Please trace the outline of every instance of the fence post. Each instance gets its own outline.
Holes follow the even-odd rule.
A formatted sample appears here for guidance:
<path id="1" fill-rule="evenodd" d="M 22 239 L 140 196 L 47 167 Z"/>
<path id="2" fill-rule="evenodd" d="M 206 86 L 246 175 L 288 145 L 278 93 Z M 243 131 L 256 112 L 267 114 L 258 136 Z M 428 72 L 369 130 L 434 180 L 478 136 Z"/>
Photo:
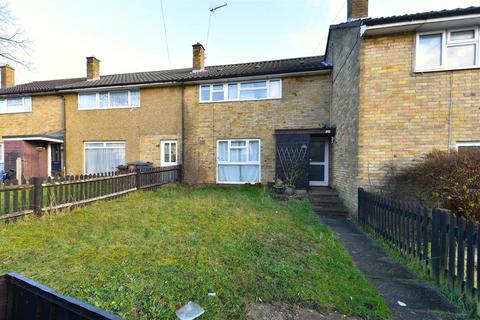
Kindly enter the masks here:
<path id="1" fill-rule="evenodd" d="M 137 167 L 136 170 L 135 181 L 136 189 L 139 190 L 141 189 L 141 173 L 140 168 Z"/>
<path id="2" fill-rule="evenodd" d="M 35 177 L 33 178 L 34 192 L 34 213 L 37 215 L 41 215 L 42 211 L 42 207 L 43 195 L 42 185 L 43 179 L 40 177 Z"/>

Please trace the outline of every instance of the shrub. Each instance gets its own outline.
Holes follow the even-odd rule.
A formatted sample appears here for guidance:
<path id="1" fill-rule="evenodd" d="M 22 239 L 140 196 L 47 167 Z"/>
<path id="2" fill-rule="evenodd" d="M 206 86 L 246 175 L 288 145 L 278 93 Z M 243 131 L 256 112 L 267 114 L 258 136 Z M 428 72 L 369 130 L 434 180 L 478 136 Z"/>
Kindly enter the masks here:
<path id="1" fill-rule="evenodd" d="M 435 150 L 427 154 L 415 163 L 396 174 L 391 175 L 387 180 L 385 187 L 387 192 L 395 198 L 409 201 L 413 201 L 424 206 L 431 207 L 443 207 L 467 218 L 473 218 L 480 221 L 480 150 L 476 149 L 471 150 L 453 151 L 448 152 Z"/>

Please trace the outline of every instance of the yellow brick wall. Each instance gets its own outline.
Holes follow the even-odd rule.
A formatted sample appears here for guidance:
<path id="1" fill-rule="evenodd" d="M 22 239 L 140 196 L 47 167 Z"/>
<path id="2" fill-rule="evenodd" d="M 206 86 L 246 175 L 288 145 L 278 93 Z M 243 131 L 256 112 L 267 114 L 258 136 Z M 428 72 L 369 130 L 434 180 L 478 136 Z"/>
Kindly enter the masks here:
<path id="1" fill-rule="evenodd" d="M 359 177 L 363 186 L 370 187 L 381 183 L 386 173 L 386 168 L 393 165 L 397 168 L 405 167 L 415 158 L 435 148 L 443 150 L 448 148 L 449 110 L 451 106 L 451 140 L 450 147 L 454 147 L 457 141 L 480 141 L 480 69 L 419 73 L 413 72 L 414 50 L 414 32 L 394 35 L 380 36 L 365 38 L 362 44 L 361 59 L 359 141 Z"/>
<path id="2" fill-rule="evenodd" d="M 84 147 L 84 141 L 126 141 L 126 161 L 152 161 L 156 166 L 160 166 L 160 140 L 178 140 L 178 154 L 181 155 L 181 87 L 159 87 L 155 88 L 144 88 L 140 90 L 141 102 L 139 108 L 128 109 L 78 110 L 78 101 L 77 94 L 69 94 L 65 96 L 67 115 L 66 119 L 67 129 L 66 147 L 67 151 L 67 173 L 83 173 Z"/>
<path id="3" fill-rule="evenodd" d="M 216 183 L 216 143 L 217 139 L 252 138 L 261 138 L 261 179 L 263 183 L 273 181 L 275 177 L 275 129 L 302 128 L 317 128 L 329 123 L 330 79 L 329 75 L 284 78 L 282 82 L 282 99 L 252 101 L 209 103 L 199 103 L 199 92 L 198 85 L 187 86 L 185 90 L 185 118 L 186 130 L 185 163 L 185 178 L 187 183 Z"/>
<path id="4" fill-rule="evenodd" d="M 32 112 L 7 114 L 0 114 L 0 142 L 2 142 L 2 136 L 11 135 L 22 135 L 45 134 L 59 133 L 63 131 L 63 116 L 62 101 L 60 97 L 55 95 L 46 95 L 42 96 L 32 96 Z"/>

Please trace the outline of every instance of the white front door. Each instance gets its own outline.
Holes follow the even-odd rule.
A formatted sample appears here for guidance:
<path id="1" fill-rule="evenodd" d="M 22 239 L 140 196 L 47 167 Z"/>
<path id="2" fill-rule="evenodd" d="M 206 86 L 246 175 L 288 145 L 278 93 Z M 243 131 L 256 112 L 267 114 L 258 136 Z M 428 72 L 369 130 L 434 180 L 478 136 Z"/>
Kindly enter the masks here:
<path id="1" fill-rule="evenodd" d="M 310 178 L 309 185 L 312 186 L 328 186 L 329 182 L 328 180 L 329 176 L 329 145 L 328 140 L 321 138 L 312 137 L 310 143 L 310 153 L 309 180 Z"/>

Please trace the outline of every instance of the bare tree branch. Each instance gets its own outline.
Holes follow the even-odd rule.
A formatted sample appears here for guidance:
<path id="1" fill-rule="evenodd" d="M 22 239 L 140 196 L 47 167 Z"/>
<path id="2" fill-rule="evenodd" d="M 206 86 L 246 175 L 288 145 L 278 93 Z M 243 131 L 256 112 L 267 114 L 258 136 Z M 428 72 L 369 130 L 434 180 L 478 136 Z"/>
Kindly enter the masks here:
<path id="1" fill-rule="evenodd" d="M 0 63 L 4 64 L 11 63 L 30 69 L 30 65 L 29 60 L 31 48 L 31 41 L 26 37 L 24 32 L 18 24 L 8 5 L 4 3 L 0 3 Z"/>

